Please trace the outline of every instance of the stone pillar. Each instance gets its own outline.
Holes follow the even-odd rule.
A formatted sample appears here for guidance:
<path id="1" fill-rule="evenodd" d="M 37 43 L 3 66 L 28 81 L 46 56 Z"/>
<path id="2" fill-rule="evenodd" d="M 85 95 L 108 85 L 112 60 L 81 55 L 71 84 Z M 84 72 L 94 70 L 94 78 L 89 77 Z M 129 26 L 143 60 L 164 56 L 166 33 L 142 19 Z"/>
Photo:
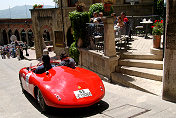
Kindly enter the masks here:
<path id="1" fill-rule="evenodd" d="M 165 51 L 164 66 L 164 70 L 163 87 L 163 93 L 162 98 L 169 101 L 176 102 L 176 64 L 175 66 L 176 60 L 176 27 L 176 20 L 175 22 L 176 14 L 175 15 L 176 7 L 176 0 L 167 0 L 167 8 L 166 12 L 167 16 L 166 21 L 166 40 Z"/>
<path id="2" fill-rule="evenodd" d="M 114 29 L 114 22 L 112 17 L 103 17 L 103 20 L 102 18 L 104 25 L 104 55 L 109 57 L 116 56 L 115 40 Z"/>

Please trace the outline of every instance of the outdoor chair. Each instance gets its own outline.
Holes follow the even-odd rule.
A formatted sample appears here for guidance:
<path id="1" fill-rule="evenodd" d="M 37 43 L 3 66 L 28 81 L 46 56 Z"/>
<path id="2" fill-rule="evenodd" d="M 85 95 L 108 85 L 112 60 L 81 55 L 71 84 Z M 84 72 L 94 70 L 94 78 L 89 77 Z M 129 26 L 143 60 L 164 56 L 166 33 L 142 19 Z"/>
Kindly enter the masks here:
<path id="1" fill-rule="evenodd" d="M 121 27 L 115 27 L 117 26 L 114 27 L 115 33 L 115 39 L 116 47 L 121 49 L 121 47 L 126 47 L 127 43 L 128 44 L 130 38 L 131 40 L 131 34 L 130 30 L 131 32 L 130 25 L 129 24 L 125 24 L 124 27 L 120 28 Z"/>

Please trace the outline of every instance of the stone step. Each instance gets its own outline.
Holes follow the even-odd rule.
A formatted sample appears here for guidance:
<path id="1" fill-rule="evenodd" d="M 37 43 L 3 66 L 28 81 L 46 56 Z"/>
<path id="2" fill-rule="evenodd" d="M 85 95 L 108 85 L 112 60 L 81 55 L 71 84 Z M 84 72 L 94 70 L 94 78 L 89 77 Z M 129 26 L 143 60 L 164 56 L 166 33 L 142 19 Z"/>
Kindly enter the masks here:
<path id="1" fill-rule="evenodd" d="M 160 81 L 156 81 L 143 78 L 139 77 L 132 76 L 124 74 L 114 72 L 114 73 L 111 74 L 113 84 L 114 83 L 121 84 L 128 87 L 134 88 L 141 91 L 153 94 L 160 96 L 162 95 L 162 82 Z"/>
<path id="2" fill-rule="evenodd" d="M 143 68 L 133 67 L 122 66 L 120 67 L 116 67 L 116 72 L 120 72 L 121 73 L 130 75 L 134 76 L 141 77 L 153 80 L 162 81 L 163 71 L 164 70 L 150 69 Z"/>
<path id="3" fill-rule="evenodd" d="M 163 60 L 161 55 L 157 55 L 148 53 L 143 54 L 145 53 L 133 53 L 135 52 L 131 53 L 127 52 L 129 53 L 124 53 L 121 55 L 120 56 L 121 59 L 134 59 L 147 60 L 158 60 L 162 61 Z"/>
<path id="4" fill-rule="evenodd" d="M 119 60 L 119 66 L 123 66 L 138 67 L 145 68 L 154 69 L 158 69 L 162 70 L 163 68 L 163 61 L 149 60 L 144 60 L 130 59 L 122 59 L 124 60 Z"/>

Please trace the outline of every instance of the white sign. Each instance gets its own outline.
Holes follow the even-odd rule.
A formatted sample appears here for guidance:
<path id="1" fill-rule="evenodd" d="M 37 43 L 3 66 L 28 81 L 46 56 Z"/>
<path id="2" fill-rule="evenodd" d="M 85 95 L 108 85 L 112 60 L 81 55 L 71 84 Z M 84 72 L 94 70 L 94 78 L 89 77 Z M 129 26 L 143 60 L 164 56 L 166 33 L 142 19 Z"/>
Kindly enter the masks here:
<path id="1" fill-rule="evenodd" d="M 92 95 L 89 89 L 81 89 L 83 90 L 74 91 L 74 93 L 77 99 L 83 98 L 86 97 L 92 96 Z"/>

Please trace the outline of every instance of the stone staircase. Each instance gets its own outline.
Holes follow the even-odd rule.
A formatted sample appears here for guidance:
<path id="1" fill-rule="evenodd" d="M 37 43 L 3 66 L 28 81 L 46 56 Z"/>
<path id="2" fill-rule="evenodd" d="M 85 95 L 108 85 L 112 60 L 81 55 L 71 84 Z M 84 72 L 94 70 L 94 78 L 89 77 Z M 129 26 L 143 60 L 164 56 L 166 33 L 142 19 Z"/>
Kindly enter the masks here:
<path id="1" fill-rule="evenodd" d="M 116 68 L 116 72 L 112 73 L 112 82 L 117 83 L 140 90 L 146 92 L 151 93 L 157 95 L 161 95 L 162 84 L 163 68 L 162 54 L 162 50 L 159 50 L 151 49 L 151 53 L 147 54 L 135 53 L 125 53 L 121 55 L 118 65 Z"/>

